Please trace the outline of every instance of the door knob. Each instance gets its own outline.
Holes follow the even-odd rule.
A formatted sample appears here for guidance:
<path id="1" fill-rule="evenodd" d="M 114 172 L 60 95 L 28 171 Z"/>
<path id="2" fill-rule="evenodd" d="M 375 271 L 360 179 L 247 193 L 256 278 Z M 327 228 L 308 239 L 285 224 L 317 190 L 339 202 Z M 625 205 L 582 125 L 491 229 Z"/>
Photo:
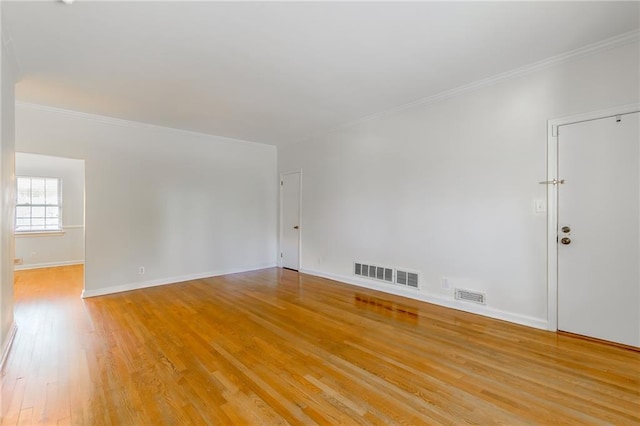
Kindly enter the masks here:
<path id="1" fill-rule="evenodd" d="M 299 229 L 299 226 L 297 225 L 292 228 L 294 229 Z"/>
<path id="2" fill-rule="evenodd" d="M 561 230 L 563 233 L 567 233 L 571 232 L 571 228 L 568 226 L 563 226 L 561 229 Z"/>
<path id="3" fill-rule="evenodd" d="M 567 237 L 563 237 L 560 241 L 563 245 L 569 245 L 571 243 L 571 239 Z"/>

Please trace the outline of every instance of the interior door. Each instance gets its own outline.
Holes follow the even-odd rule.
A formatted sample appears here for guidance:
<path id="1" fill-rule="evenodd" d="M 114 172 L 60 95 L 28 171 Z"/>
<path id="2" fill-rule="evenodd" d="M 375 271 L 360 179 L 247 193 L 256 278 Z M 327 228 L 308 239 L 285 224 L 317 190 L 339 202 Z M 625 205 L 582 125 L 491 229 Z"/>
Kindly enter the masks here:
<path id="1" fill-rule="evenodd" d="M 639 113 L 635 113 L 561 126 L 558 133 L 558 177 L 565 180 L 558 189 L 558 329 L 569 332 L 628 345 L 640 347 L 640 128 Z"/>
<path id="2" fill-rule="evenodd" d="M 282 202 L 281 219 L 282 228 L 281 235 L 281 267 L 297 270 L 299 269 L 300 226 L 300 172 L 295 172 L 282 175 L 281 182 L 281 198 Z"/>

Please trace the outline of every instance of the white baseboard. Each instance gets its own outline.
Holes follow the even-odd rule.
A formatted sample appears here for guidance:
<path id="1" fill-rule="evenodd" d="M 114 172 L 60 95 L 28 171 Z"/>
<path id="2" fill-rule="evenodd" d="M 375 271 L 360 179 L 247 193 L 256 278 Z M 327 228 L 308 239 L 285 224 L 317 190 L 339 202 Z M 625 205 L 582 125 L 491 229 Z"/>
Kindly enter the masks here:
<path id="1" fill-rule="evenodd" d="M 72 261 L 52 262 L 45 263 L 29 264 L 15 265 L 14 270 L 18 271 L 23 270 L 38 269 L 54 267 L 67 266 L 75 265 L 84 264 L 84 260 L 70 260 Z"/>
<path id="2" fill-rule="evenodd" d="M 237 273 L 248 272 L 261 269 L 276 267 L 276 263 L 266 263 L 244 268 L 235 268 L 223 270 L 211 271 L 201 273 L 179 276 L 158 279 L 133 283 L 100 288 L 100 289 L 83 290 L 81 298 L 87 298 L 128 291 L 177 283 L 193 280 L 206 278 Z"/>
<path id="3" fill-rule="evenodd" d="M 436 295 L 417 290 L 411 290 L 392 284 L 380 284 L 371 281 L 358 278 L 311 270 L 302 270 L 301 268 L 300 272 L 307 274 L 326 278 L 344 283 L 418 300 L 454 309 L 488 317 L 540 329 L 547 330 L 547 320 L 501 310 L 481 305 L 470 304 L 440 295 Z"/>
<path id="4" fill-rule="evenodd" d="M 2 341 L 2 349 L 0 361 L 0 370 L 4 369 L 4 364 L 7 358 L 12 345 L 14 341 L 16 335 L 17 329 L 15 322 L 12 322 L 10 326 L 9 333 L 7 337 L 3 343 Z"/>

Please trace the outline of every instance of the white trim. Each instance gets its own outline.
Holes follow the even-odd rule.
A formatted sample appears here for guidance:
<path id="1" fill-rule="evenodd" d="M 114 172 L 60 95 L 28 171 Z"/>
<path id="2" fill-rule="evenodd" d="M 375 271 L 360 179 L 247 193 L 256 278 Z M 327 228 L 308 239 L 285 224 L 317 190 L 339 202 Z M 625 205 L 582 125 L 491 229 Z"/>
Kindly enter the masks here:
<path id="1" fill-rule="evenodd" d="M 21 101 L 15 101 L 16 107 L 29 108 L 43 111 L 63 114 L 72 116 L 76 118 L 88 120 L 106 124 L 137 129 L 157 129 L 161 130 L 185 133 L 196 136 L 209 138 L 214 137 L 226 142 L 237 143 L 252 145 L 259 145 L 265 147 L 275 148 L 274 144 L 269 144 L 246 140 L 236 139 L 229 137 L 212 134 L 203 133 L 190 130 L 163 126 L 154 124 L 135 121 L 82 112 Z"/>
<path id="2" fill-rule="evenodd" d="M 17 238 L 22 238 L 45 237 L 60 236 L 64 236 L 67 230 L 84 229 L 84 225 L 63 225 L 60 230 L 49 230 L 27 231 L 15 231 L 13 235 Z"/>
<path id="3" fill-rule="evenodd" d="M 418 292 L 397 286 L 389 286 L 384 284 L 341 275 L 311 270 L 301 270 L 300 272 L 310 275 L 321 277 L 341 282 L 347 284 L 405 297 L 412 299 L 430 303 L 441 306 L 514 323 L 539 329 L 547 330 L 547 321 L 543 319 L 519 314 L 488 307 L 485 305 L 479 305 L 468 303 L 439 295 L 425 293 L 424 291 Z"/>
<path id="4" fill-rule="evenodd" d="M 634 30 L 570 51 L 554 56 L 477 81 L 408 103 L 404 104 L 345 123 L 328 130 L 319 132 L 301 139 L 302 143 L 343 129 L 419 106 L 423 106 L 461 95 L 465 93 L 491 86 L 507 80 L 527 75 L 573 59 L 593 54 L 635 42 L 640 41 L 640 30 Z"/>
<path id="5" fill-rule="evenodd" d="M 234 268 L 223 270 L 219 270 L 180 276 L 164 278 L 153 280 L 106 287 L 95 289 L 87 290 L 85 285 L 81 298 L 87 298 L 117 293 L 141 289 L 158 286 L 174 284 L 187 281 L 214 277 L 224 275 L 247 272 L 263 269 L 272 268 L 278 266 L 274 263 L 266 263 L 243 268 Z"/>
<path id="6" fill-rule="evenodd" d="M 19 231 L 14 232 L 14 238 L 26 238 L 43 237 L 47 237 L 64 236 L 65 232 L 63 228 L 62 230 L 36 231 Z"/>
<path id="7" fill-rule="evenodd" d="M 84 260 L 70 260 L 72 261 L 53 262 L 32 264 L 28 264 L 16 265 L 13 269 L 17 271 L 24 270 L 39 269 L 64 266 L 79 265 L 84 264 Z"/>
<path id="8" fill-rule="evenodd" d="M 549 331 L 557 331 L 558 315 L 558 305 L 557 301 L 558 293 L 558 265 L 557 242 L 558 217 L 557 213 L 558 205 L 558 190 L 557 185 L 547 185 L 547 293 L 548 297 L 547 304 L 547 325 Z M 626 114 L 640 111 L 640 104 L 631 104 L 622 106 L 559 118 L 548 121 L 547 152 L 547 181 L 558 180 L 558 127 L 575 123 L 613 116 L 620 114 Z"/>
<path id="9" fill-rule="evenodd" d="M 511 79 L 548 68 L 554 65 L 576 58 L 589 55 L 635 42 L 640 41 L 640 30 L 634 30 L 567 52 L 508 71 L 430 96 L 354 120 L 317 133 L 299 139 L 303 142 L 346 128 L 381 117 L 406 110 L 418 106 L 427 105 L 499 83 L 505 80 Z M 16 107 L 24 107 L 65 114 L 84 119 L 131 128 L 154 128 L 182 132 L 200 136 L 214 137 L 232 142 L 268 146 L 276 146 L 271 144 L 245 140 L 175 128 L 88 113 L 20 101 L 15 101 Z"/>
<path id="10" fill-rule="evenodd" d="M 64 225 L 62 226 L 63 230 L 70 229 L 83 229 L 86 227 L 83 225 Z"/>
<path id="11" fill-rule="evenodd" d="M 298 174 L 299 184 L 299 191 L 298 196 L 299 206 L 299 214 L 298 221 L 299 225 L 298 242 L 298 270 L 300 270 L 302 262 L 302 236 L 303 232 L 302 219 L 302 168 L 281 173 L 279 179 L 280 183 L 279 188 L 279 230 L 278 253 L 282 253 L 283 223 L 283 200 L 282 193 L 283 187 L 282 183 L 285 175 Z M 277 256 L 277 266 L 282 268 L 282 256 Z"/>
<path id="12" fill-rule="evenodd" d="M 4 370 L 4 364 L 6 361 L 15 338 L 17 331 L 17 327 L 14 321 L 10 325 L 9 332 L 7 337 L 3 343 L 2 350 L 2 355 L 0 359 L 0 370 Z"/>

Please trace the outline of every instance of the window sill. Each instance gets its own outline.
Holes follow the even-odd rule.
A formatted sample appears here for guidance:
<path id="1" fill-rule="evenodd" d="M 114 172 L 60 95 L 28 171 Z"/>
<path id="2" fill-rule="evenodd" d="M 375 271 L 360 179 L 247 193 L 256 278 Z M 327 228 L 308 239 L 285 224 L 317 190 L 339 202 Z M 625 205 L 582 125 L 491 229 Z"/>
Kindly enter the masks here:
<path id="1" fill-rule="evenodd" d="M 27 231 L 15 232 L 14 234 L 16 238 L 42 237 L 46 237 L 63 236 L 66 232 L 63 230 L 55 230 L 51 231 Z"/>

